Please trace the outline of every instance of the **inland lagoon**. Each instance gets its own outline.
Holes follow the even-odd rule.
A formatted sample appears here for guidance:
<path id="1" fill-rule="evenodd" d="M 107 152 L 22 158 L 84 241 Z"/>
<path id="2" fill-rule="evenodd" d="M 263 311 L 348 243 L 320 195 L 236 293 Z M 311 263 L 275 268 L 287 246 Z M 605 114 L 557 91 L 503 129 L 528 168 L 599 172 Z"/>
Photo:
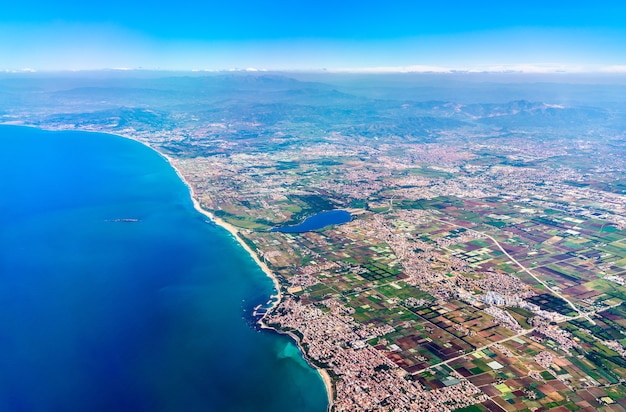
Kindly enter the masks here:
<path id="1" fill-rule="evenodd" d="M 342 210 L 331 210 L 318 213 L 307 218 L 302 223 L 292 226 L 277 227 L 270 230 L 270 231 L 287 233 L 301 233 L 321 229 L 328 226 L 346 223 L 351 221 L 352 217 L 348 211 Z"/>
<path id="2" fill-rule="evenodd" d="M 318 373 L 307 364 L 289 337 L 255 328 L 251 313 L 256 305 L 266 302 L 274 290 L 271 281 L 226 230 L 208 223 L 206 217 L 195 211 L 187 188 L 164 158 L 142 144 L 113 135 L 79 132 L 48 132 L 24 127 L 0 126 L 0 397 L 0 411 L 63 411 L 325 411 L 328 403 L 323 381 Z"/>

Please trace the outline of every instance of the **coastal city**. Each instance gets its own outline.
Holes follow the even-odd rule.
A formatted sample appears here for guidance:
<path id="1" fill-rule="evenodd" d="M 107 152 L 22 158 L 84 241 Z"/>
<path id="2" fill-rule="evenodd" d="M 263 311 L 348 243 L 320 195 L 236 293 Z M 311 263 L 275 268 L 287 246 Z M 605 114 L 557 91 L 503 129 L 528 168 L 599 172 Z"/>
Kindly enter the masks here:
<path id="1" fill-rule="evenodd" d="M 331 410 L 479 411 L 626 411 L 626 143 L 622 113 L 582 105 L 518 100 L 501 103 L 465 103 L 408 99 L 399 92 L 370 98 L 328 86 L 270 76 L 232 79 L 225 90 L 206 89 L 209 101 L 171 110 L 139 99 L 134 106 L 121 108 L 89 91 L 90 112 L 80 111 L 69 98 L 55 93 L 56 105 L 4 108 L 0 122 L 59 130 L 76 130 L 114 133 L 144 143 L 164 155 L 188 185 L 197 204 L 213 221 L 229 230 L 275 281 L 277 294 L 245 315 L 255 318 L 261 327 L 292 336 L 310 364 L 321 372 L 327 386 Z M 277 232 L 334 209 L 350 212 L 350 221 L 303 231 Z M 239 98 L 240 88 L 253 87 L 257 94 L 254 102 Z"/>

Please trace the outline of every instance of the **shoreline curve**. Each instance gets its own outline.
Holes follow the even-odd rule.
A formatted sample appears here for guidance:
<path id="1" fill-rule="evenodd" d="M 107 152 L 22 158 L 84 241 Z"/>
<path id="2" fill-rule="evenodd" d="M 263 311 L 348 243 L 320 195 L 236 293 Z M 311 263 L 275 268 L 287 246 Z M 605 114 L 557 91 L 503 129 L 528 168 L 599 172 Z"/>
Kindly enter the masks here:
<path id="1" fill-rule="evenodd" d="M 159 151 L 147 143 L 132 137 L 118 135 L 138 142 L 151 149 L 165 159 L 188 189 L 195 210 L 208 218 L 217 225 L 228 231 L 250 256 L 261 269 L 273 282 L 276 294 L 270 295 L 270 299 L 273 300 L 269 310 L 257 321 L 262 329 L 271 330 L 280 334 L 290 336 L 295 342 L 307 363 L 316 370 L 322 379 L 325 387 L 328 399 L 328 411 L 332 410 L 334 395 L 334 390 L 331 377 L 328 371 L 313 364 L 308 357 L 302 346 L 298 336 L 288 331 L 283 331 L 265 323 L 265 318 L 270 311 L 280 304 L 283 298 L 280 282 L 277 277 L 271 270 L 266 263 L 262 261 L 257 253 L 252 250 L 244 240 L 240 237 L 238 228 L 202 208 L 201 204 L 197 199 L 193 188 L 190 183 L 186 180 L 180 170 L 175 166 L 171 157 Z"/>
<path id="2" fill-rule="evenodd" d="M 269 296 L 272 303 L 269 310 L 257 321 L 262 329 L 271 330 L 280 334 L 289 336 L 293 339 L 307 363 L 318 372 L 324 384 L 326 390 L 328 401 L 328 411 L 333 410 L 334 398 L 334 389 L 331 377 L 327 370 L 312 363 L 302 346 L 299 337 L 291 332 L 278 329 L 265 323 L 265 318 L 270 311 L 280 304 L 283 298 L 280 282 L 277 277 L 264 262 L 260 259 L 259 255 L 248 246 L 241 237 L 237 228 L 203 208 L 197 199 L 195 192 L 192 186 L 185 178 L 181 172 L 175 165 L 173 159 L 168 155 L 159 151 L 147 142 L 130 135 L 124 135 L 107 131 L 78 129 L 48 128 L 25 124 L 20 124 L 0 123 L 0 125 L 23 127 L 29 127 L 41 130 L 50 131 L 63 131 L 107 134 L 134 141 L 148 148 L 153 151 L 165 160 L 169 166 L 173 169 L 179 178 L 187 188 L 194 208 L 198 212 L 208 218 L 217 225 L 228 231 L 250 256 L 264 273 L 272 280 L 277 293 Z"/>

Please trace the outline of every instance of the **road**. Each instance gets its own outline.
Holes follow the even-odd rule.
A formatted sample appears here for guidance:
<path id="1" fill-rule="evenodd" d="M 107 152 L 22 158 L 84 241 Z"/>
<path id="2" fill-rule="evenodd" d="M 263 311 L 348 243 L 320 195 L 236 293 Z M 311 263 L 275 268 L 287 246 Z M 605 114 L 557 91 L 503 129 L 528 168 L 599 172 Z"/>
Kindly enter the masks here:
<path id="1" fill-rule="evenodd" d="M 568 299 L 557 291 L 553 290 L 549 285 L 540 279 L 528 269 L 507 252 L 497 240 L 488 234 L 460 225 L 451 222 L 446 220 L 439 219 L 431 215 L 433 220 L 446 224 L 465 229 L 468 231 L 481 235 L 491 240 L 506 256 L 526 273 L 543 286 L 554 295 L 565 301 L 572 309 L 578 313 L 578 316 L 572 317 L 566 317 L 569 319 L 584 317 L 593 325 L 595 325 L 595 321 L 590 317 L 588 313 L 584 313 L 575 306 L 573 302 Z"/>

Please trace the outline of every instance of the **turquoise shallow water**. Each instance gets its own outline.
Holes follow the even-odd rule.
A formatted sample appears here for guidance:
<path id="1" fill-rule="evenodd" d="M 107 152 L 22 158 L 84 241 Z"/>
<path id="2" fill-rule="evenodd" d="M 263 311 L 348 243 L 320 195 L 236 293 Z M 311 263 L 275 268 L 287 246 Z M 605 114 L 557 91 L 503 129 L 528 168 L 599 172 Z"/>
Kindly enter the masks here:
<path id="1" fill-rule="evenodd" d="M 0 411 L 325 411 L 328 402 L 320 376 L 306 364 L 289 338 L 253 328 L 249 317 L 253 307 L 266 301 L 272 292 L 272 283 L 227 232 L 206 222 L 205 218 L 194 210 L 186 188 L 162 157 L 138 143 L 111 135 L 71 132 L 46 132 L 28 128 L 0 126 Z"/>

